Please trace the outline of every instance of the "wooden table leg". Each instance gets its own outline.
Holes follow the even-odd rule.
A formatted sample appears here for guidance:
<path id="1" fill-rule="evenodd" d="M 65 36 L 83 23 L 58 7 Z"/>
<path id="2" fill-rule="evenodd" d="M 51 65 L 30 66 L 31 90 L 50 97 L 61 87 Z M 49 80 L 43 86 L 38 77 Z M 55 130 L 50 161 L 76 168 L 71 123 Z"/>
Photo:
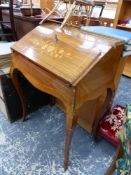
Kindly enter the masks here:
<path id="1" fill-rule="evenodd" d="M 113 90 L 109 88 L 108 87 L 106 96 L 103 100 L 103 96 L 100 96 L 98 101 L 97 106 L 95 121 L 94 121 L 92 134 L 93 134 L 95 140 L 97 140 L 97 134 L 98 124 L 101 119 L 104 115 L 105 113 L 111 110 L 112 102 L 113 102 L 112 99 L 114 96 Z"/>
<path id="2" fill-rule="evenodd" d="M 116 168 L 116 161 L 120 158 L 122 157 L 123 153 L 122 143 L 120 143 L 118 147 L 114 156 L 111 164 L 104 175 L 112 175 Z"/>
<path id="3" fill-rule="evenodd" d="M 68 168 L 69 160 L 69 154 L 71 142 L 73 133 L 73 129 L 66 129 L 66 133 L 65 142 L 64 157 L 64 166 L 65 172 Z"/>
<path id="4" fill-rule="evenodd" d="M 71 117 L 71 118 L 67 116 L 66 121 L 66 133 L 65 142 L 64 157 L 64 166 L 65 172 L 68 168 L 69 160 L 69 155 L 70 147 L 72 139 L 73 133 L 77 124 L 78 117 Z"/>
<path id="5" fill-rule="evenodd" d="M 71 98 L 73 99 L 71 104 L 66 109 L 66 132 L 65 141 L 64 156 L 64 166 L 65 172 L 68 168 L 69 160 L 69 155 L 70 147 L 72 139 L 73 133 L 78 122 L 78 117 L 79 116 L 75 115 L 75 98 Z M 75 94 L 74 95 L 75 97 Z"/>
<path id="6" fill-rule="evenodd" d="M 12 65 L 10 72 L 10 76 L 16 90 L 20 99 L 22 107 L 22 118 L 24 122 L 26 120 L 27 110 L 27 103 L 26 99 L 24 95 L 18 79 L 18 72 Z"/>

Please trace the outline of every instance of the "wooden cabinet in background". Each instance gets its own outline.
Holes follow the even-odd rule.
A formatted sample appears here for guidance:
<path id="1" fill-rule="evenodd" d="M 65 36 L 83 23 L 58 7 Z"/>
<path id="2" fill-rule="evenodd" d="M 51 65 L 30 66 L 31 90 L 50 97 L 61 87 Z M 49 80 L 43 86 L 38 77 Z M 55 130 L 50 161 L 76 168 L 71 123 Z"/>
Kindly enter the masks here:
<path id="1" fill-rule="evenodd" d="M 117 8 L 114 22 L 114 26 L 115 28 L 119 28 L 125 30 L 131 31 L 131 25 L 130 27 L 122 24 L 118 24 L 120 23 L 118 22 L 122 23 L 122 20 L 124 24 L 124 20 L 125 21 L 129 18 L 131 18 L 131 0 L 119 0 Z"/>
<path id="2" fill-rule="evenodd" d="M 120 29 L 128 31 L 131 31 L 131 25 L 129 26 L 122 24 L 123 22 L 124 24 L 124 20 L 126 23 L 126 19 L 127 21 L 129 17 L 131 20 L 131 0 L 119 0 L 116 12 L 114 23 L 114 27 Z M 123 75 L 125 75 L 129 77 L 131 77 L 131 55 L 130 55 L 126 57 L 125 58 L 125 64 L 124 68 Z"/>

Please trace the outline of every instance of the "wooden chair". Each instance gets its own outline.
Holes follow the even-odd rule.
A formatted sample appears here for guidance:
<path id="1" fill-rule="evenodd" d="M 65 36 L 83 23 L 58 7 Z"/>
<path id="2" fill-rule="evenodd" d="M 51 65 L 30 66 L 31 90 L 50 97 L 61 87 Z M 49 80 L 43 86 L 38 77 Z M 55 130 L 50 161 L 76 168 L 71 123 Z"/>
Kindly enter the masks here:
<path id="1" fill-rule="evenodd" d="M 88 19 L 92 16 L 91 15 L 94 5 L 93 1 L 87 2 L 86 2 L 83 0 L 62 0 L 64 1 L 59 0 L 57 4 L 55 6 L 47 15 L 40 23 L 41 24 L 51 15 L 58 9 L 58 6 L 62 5 L 62 3 L 63 1 L 66 5 L 66 11 L 64 20 L 62 24 L 61 23 L 61 28 L 66 24 L 73 26 L 79 27 L 84 24 L 86 23 L 86 19 Z M 83 11 L 84 9 L 84 13 Z"/>
<path id="2" fill-rule="evenodd" d="M 5 40 L 11 41 L 9 40 L 13 40 L 16 41 L 17 39 L 15 28 L 14 22 L 13 11 L 13 0 L 8 0 L 8 2 L 7 4 L 7 0 L 0 0 L 0 20 L 1 32 L 0 36 L 3 40 L 3 37 L 7 39 Z M 10 19 L 10 21 L 4 20 L 2 16 L 3 11 L 7 11 L 5 12 L 9 13 Z"/>
<path id="3" fill-rule="evenodd" d="M 76 7 L 75 6 L 74 10 L 76 9 L 76 17 L 75 15 L 71 15 L 69 18 L 68 23 L 74 26 L 76 26 L 80 27 L 81 25 L 85 25 L 87 20 L 91 20 L 90 19 L 94 5 L 94 3 L 92 1 L 86 2 L 82 0 L 76 0 Z"/>

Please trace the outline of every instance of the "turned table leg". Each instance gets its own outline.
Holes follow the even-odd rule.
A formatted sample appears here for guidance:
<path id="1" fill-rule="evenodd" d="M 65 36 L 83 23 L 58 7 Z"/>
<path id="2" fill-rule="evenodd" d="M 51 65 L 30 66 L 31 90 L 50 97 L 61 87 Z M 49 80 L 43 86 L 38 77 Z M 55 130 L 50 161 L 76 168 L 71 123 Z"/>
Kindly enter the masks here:
<path id="1" fill-rule="evenodd" d="M 21 87 L 19 81 L 17 71 L 12 65 L 10 72 L 10 76 L 16 90 L 20 99 L 22 107 L 22 118 L 24 122 L 26 120 L 27 108 L 27 103 L 24 95 Z"/>

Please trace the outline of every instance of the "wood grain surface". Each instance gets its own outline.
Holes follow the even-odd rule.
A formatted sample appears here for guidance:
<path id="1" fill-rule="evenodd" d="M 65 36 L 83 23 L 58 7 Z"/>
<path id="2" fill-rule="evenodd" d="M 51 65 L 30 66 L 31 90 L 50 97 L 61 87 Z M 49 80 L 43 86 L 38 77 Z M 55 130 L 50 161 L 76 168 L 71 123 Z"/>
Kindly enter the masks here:
<path id="1" fill-rule="evenodd" d="M 53 96 L 58 100 L 56 101 L 62 108 L 66 115 L 66 135 L 65 140 L 64 163 L 65 170 L 67 169 L 69 160 L 69 151 L 73 132 L 78 122 L 84 128 L 95 135 L 97 131 L 97 126 L 100 119 L 105 111 L 110 109 L 114 95 L 118 85 L 124 64 L 124 59 L 121 57 L 123 48 L 123 41 L 109 37 L 104 37 L 90 33 L 88 33 L 72 27 L 64 27 L 61 31 L 58 24 L 50 24 L 46 23 L 43 25 L 39 26 L 29 33 L 15 44 L 12 48 L 13 50 L 13 61 L 11 69 L 11 78 L 20 97 L 23 109 L 23 120 L 26 116 L 26 100 L 22 92 L 17 75 L 17 69 L 21 72 L 30 83 L 40 90 Z"/>

